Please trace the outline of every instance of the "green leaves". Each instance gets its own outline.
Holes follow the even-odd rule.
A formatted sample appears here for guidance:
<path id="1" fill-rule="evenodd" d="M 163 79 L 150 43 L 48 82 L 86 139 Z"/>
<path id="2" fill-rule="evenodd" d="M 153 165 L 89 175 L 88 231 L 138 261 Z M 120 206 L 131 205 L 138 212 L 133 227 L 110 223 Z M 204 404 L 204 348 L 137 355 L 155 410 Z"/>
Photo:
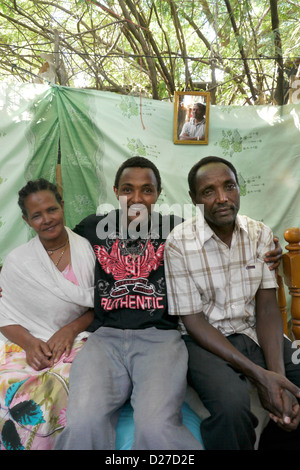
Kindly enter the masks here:
<path id="1" fill-rule="evenodd" d="M 30 72 L 38 75 L 40 67 L 46 62 L 42 59 L 42 54 L 56 52 L 57 84 L 74 87 L 85 87 L 125 94 L 130 94 L 137 89 L 149 91 L 149 95 L 157 99 L 173 99 L 174 90 L 189 88 L 197 90 L 197 83 L 205 83 L 208 90 L 211 85 L 212 77 L 212 58 L 217 72 L 216 104 L 242 104 L 251 97 L 250 82 L 265 103 L 272 102 L 277 83 L 273 78 L 276 54 L 283 53 L 284 66 L 294 58 L 300 56 L 299 7 L 296 2 L 277 2 L 281 48 L 274 41 L 270 2 L 265 0 L 221 1 L 217 2 L 202 0 L 187 2 L 178 1 L 144 0 L 137 2 L 127 2 L 123 0 L 100 2 L 88 0 L 78 0 L 71 2 L 50 2 L 46 9 L 43 0 L 18 0 L 16 9 L 14 0 L 4 0 L 0 7 L 0 81 L 31 81 Z M 249 66 L 248 76 L 243 76 L 245 60 Z M 245 58 L 241 58 L 241 48 L 244 48 Z M 232 17 L 236 26 L 235 31 L 231 21 Z M 11 69 L 13 64 L 17 64 L 18 68 Z M 229 16 L 226 4 L 231 12 Z"/>

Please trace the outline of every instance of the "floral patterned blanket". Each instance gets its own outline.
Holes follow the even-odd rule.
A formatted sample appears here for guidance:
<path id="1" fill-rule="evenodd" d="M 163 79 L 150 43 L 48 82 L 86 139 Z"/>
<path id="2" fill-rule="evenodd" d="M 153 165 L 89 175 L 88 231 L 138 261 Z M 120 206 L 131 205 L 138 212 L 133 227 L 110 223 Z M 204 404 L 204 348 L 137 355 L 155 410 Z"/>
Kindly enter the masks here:
<path id="1" fill-rule="evenodd" d="M 71 365 L 77 353 L 83 345 L 86 340 L 80 340 L 74 344 L 72 352 L 69 357 L 63 356 L 52 368 L 36 371 L 27 365 L 25 351 L 11 342 L 0 343 L 0 450 L 49 450 L 53 449 L 57 433 L 61 432 L 66 423 L 65 418 L 69 386 L 69 373 Z"/>
<path id="2" fill-rule="evenodd" d="M 64 429 L 66 422 L 66 411 L 69 389 L 69 374 L 72 363 L 76 355 L 87 339 L 83 339 L 75 343 L 69 357 L 63 356 L 53 368 L 36 371 L 27 365 L 25 352 L 17 345 L 7 341 L 3 344 L 0 340 L 0 450 L 53 450 L 57 435 Z M 130 450 L 133 442 L 134 431 L 133 411 L 129 401 L 122 408 L 116 432 L 116 450 Z M 182 408 L 183 422 L 203 445 L 200 431 L 201 419 L 185 402 Z"/>

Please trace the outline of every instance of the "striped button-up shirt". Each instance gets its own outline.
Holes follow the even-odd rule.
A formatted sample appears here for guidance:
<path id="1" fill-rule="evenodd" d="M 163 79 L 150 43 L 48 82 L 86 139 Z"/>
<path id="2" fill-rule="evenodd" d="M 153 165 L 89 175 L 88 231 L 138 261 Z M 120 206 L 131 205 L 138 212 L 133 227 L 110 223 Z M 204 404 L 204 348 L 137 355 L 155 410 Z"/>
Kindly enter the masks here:
<path id="1" fill-rule="evenodd" d="M 206 319 L 226 336 L 236 333 L 242 333 L 247 335 L 257 342 L 255 310 L 255 296 L 258 289 L 277 288 L 274 271 L 270 271 L 268 266 L 264 261 L 265 254 L 274 247 L 272 231 L 262 223 L 241 215 L 237 216 L 230 248 L 220 240 L 200 215 L 176 227 L 168 237 L 165 249 L 165 268 L 168 296 L 169 314 L 181 316 L 195 314 L 203 312 Z M 181 328 L 185 331 L 181 322 Z"/>

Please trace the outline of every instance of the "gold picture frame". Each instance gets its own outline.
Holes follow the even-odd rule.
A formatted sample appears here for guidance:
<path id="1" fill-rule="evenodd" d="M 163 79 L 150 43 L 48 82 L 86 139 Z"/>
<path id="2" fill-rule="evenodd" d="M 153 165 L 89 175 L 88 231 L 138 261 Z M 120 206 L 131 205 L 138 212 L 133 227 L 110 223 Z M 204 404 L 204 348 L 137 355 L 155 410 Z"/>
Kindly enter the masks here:
<path id="1" fill-rule="evenodd" d="M 207 145 L 208 143 L 209 129 L 210 94 L 209 92 L 199 92 L 189 91 L 187 92 L 175 91 L 174 112 L 174 144 L 186 144 Z"/>

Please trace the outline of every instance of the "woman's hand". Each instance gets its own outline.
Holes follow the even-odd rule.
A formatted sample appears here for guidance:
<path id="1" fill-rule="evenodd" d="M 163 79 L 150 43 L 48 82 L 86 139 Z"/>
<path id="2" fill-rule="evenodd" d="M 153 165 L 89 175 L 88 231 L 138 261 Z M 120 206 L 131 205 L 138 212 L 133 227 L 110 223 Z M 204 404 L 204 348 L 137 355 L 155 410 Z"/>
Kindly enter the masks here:
<path id="1" fill-rule="evenodd" d="M 27 362 L 32 368 L 36 370 L 40 370 L 51 367 L 53 364 L 52 353 L 48 345 L 43 341 L 37 338 L 32 337 L 24 349 L 26 353 L 26 358 Z"/>
<path id="2" fill-rule="evenodd" d="M 62 355 L 65 353 L 66 356 L 69 356 L 70 352 L 71 352 L 75 337 L 76 337 L 77 333 L 73 328 L 68 325 L 57 331 L 47 342 L 47 344 L 50 349 L 52 353 L 52 359 L 54 364 L 58 362 Z"/>
<path id="3" fill-rule="evenodd" d="M 27 329 L 20 325 L 16 324 L 12 324 L 0 328 L 1 333 L 11 342 L 18 345 L 25 351 L 26 355 L 26 361 L 32 368 L 36 370 L 40 370 L 46 368 L 52 367 L 53 363 L 52 358 L 52 352 L 47 343 L 38 338 L 34 337 Z"/>
<path id="4" fill-rule="evenodd" d="M 94 319 L 94 310 L 89 309 L 82 315 L 68 324 L 63 327 L 54 334 L 47 342 L 48 345 L 52 352 L 53 363 L 56 363 L 61 357 L 65 353 L 66 357 L 70 355 L 74 341 L 77 335 L 83 331 L 85 331 Z"/>

